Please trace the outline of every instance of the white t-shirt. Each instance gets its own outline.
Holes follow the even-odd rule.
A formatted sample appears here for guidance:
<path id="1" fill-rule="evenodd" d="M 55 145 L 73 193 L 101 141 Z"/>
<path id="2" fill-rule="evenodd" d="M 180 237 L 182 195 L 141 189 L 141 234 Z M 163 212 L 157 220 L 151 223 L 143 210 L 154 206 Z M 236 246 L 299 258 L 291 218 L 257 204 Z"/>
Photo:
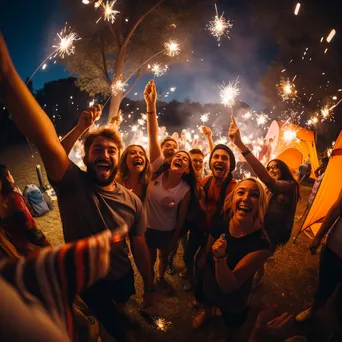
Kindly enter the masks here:
<path id="1" fill-rule="evenodd" d="M 151 169 L 152 173 L 157 172 L 161 166 L 165 163 L 165 159 L 163 155 L 160 155 L 155 161 L 151 163 Z"/>
<path id="2" fill-rule="evenodd" d="M 163 174 L 162 174 L 155 179 L 150 181 L 147 190 L 144 204 L 145 208 L 147 227 L 148 228 L 161 231 L 170 231 L 176 228 L 178 205 L 190 188 L 186 182 L 182 180 L 175 188 L 165 189 L 162 183 Z M 161 156 L 152 163 L 152 171 L 158 169 L 162 165 L 163 157 Z"/>

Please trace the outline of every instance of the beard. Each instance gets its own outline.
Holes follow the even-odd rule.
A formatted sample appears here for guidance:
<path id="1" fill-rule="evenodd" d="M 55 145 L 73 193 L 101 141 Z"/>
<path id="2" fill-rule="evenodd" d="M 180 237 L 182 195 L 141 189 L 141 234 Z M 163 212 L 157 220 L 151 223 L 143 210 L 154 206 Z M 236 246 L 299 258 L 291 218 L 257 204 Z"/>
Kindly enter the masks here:
<path id="1" fill-rule="evenodd" d="M 113 183 L 115 178 L 118 171 L 118 167 L 117 165 L 113 165 L 111 168 L 111 170 L 110 174 L 107 178 L 103 179 L 99 179 L 99 178 L 96 171 L 95 166 L 97 162 L 87 165 L 87 174 L 92 182 L 93 182 L 97 185 L 102 187 L 107 186 Z"/>

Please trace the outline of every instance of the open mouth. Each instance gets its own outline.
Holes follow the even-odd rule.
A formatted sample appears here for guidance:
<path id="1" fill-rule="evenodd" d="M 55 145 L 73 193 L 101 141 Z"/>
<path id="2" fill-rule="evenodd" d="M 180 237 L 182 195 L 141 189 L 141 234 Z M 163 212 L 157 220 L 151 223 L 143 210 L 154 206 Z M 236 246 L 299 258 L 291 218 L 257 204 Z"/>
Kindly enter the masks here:
<path id="1" fill-rule="evenodd" d="M 182 166 L 182 162 L 177 160 L 177 161 L 174 162 L 174 166 L 181 168 Z"/>
<path id="2" fill-rule="evenodd" d="M 168 156 L 173 157 L 174 155 L 174 151 L 169 151 L 167 152 Z"/>
<path id="3" fill-rule="evenodd" d="M 240 206 L 242 205 L 238 206 L 238 211 L 243 212 L 241 213 L 247 214 L 252 213 L 252 208 L 251 208 L 244 206 Z"/>
<path id="4" fill-rule="evenodd" d="M 133 162 L 133 166 L 142 166 L 143 165 L 143 161 L 140 159 L 135 160 Z"/>
<path id="5" fill-rule="evenodd" d="M 221 172 L 225 170 L 223 169 L 225 169 L 223 165 L 217 164 L 214 165 L 214 170 L 217 171 Z"/>
<path id="6" fill-rule="evenodd" d="M 108 163 L 102 162 L 97 162 L 95 165 L 96 170 L 97 168 L 98 173 L 102 174 L 100 175 L 105 175 L 107 173 L 112 169 L 112 165 Z"/>

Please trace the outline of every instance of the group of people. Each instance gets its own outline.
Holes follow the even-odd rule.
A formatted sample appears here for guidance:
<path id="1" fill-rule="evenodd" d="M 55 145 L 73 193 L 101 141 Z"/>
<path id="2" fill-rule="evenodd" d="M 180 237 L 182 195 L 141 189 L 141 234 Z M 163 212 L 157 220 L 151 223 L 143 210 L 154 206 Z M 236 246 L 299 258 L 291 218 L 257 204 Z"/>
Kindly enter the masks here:
<path id="1" fill-rule="evenodd" d="M 157 291 L 167 296 L 176 291 L 165 275 L 167 271 L 172 273 L 174 255 L 180 243 L 183 245 L 185 270 L 179 275 L 187 281 L 186 289 L 193 289 L 197 306 L 203 309 L 193 322 L 194 329 L 200 327 L 215 314 L 214 307 L 220 310 L 223 322 L 236 334 L 248 317 L 250 293 L 261 283 L 265 264 L 279 246 L 287 243 L 291 234 L 297 202 L 299 198 L 299 185 L 287 165 L 279 159 L 270 160 L 265 167 L 243 142 L 238 126 L 232 116 L 228 134 L 231 141 L 245 159 L 259 179 L 247 178 L 237 183 L 232 174 L 236 166 L 234 154 L 228 146 L 221 144 L 215 146 L 208 138 L 211 153 L 209 158 L 210 176 L 203 177 L 203 152 L 199 149 L 184 150 L 179 148 L 179 141 L 168 135 L 160 142 L 156 107 L 157 93 L 154 81 L 149 82 L 144 90 L 149 145 L 148 152 L 140 145 L 129 145 L 124 150 L 120 134 L 115 127 L 106 126 L 90 131 L 84 138 L 84 171 L 68 159 L 68 155 L 76 141 L 85 133 L 101 113 L 101 106 L 97 105 L 82 112 L 78 125 L 60 141 L 50 120 L 21 80 L 13 65 L 2 37 L 0 35 L 0 87 L 1 97 L 18 128 L 37 148 L 43 161 L 50 183 L 56 191 L 66 245 L 56 248 L 42 248 L 49 245 L 42 232 L 34 225 L 23 207 L 22 198 L 16 189 L 10 173 L 4 166 L 0 168 L 1 225 L 19 255 L 13 257 L 6 247 L 3 253 L 8 255 L 0 260 L 0 294 L 9 294 L 5 304 L 9 313 L 21 312 L 15 331 L 16 336 L 29 333 L 35 340 L 58 341 L 75 338 L 72 307 L 77 293 L 109 334 L 119 341 L 126 341 L 126 327 L 131 321 L 125 305 L 135 292 L 133 267 L 129 255 L 129 246 L 135 263 L 144 283 L 144 293 L 141 308 L 142 312 L 154 312 Z M 3 312 L 0 316 L 0 328 L 9 321 L 8 317 Z M 28 316 L 28 307 L 33 307 L 38 314 L 33 317 Z M 258 327 L 250 339 L 258 342 Z M 41 250 L 31 255 L 32 244 Z M 311 316 L 317 311 L 318 303 L 310 311 Z M 44 329 L 34 330 L 44 322 Z M 292 318 L 287 315 L 282 324 Z M 326 224 L 321 236 L 328 230 Z M 336 237 L 341 237 L 340 227 Z M 11 340 L 7 330 L 7 340 Z"/>

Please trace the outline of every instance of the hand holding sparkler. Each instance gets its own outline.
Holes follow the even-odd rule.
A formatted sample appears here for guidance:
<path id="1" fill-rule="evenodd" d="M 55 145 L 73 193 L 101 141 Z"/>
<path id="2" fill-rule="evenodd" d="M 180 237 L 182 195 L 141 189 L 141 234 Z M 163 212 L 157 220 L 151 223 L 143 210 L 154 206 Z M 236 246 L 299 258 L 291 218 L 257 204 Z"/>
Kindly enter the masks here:
<path id="1" fill-rule="evenodd" d="M 231 119 L 231 123 L 229 127 L 229 130 L 228 135 L 233 144 L 236 146 L 241 150 L 244 146 L 243 142 L 242 141 L 240 132 L 235 120 L 234 116 L 232 114 Z"/>
<path id="2" fill-rule="evenodd" d="M 224 234 L 222 234 L 219 239 L 216 240 L 212 247 L 212 251 L 214 255 L 214 257 L 218 258 L 222 258 L 226 256 L 226 252 L 227 242 L 225 237 Z"/>
<path id="3" fill-rule="evenodd" d="M 208 139 L 211 139 L 212 137 L 212 131 L 209 127 L 205 126 L 201 126 L 201 131 L 204 136 Z"/>
<path id="4" fill-rule="evenodd" d="M 147 108 L 147 112 L 154 112 L 156 111 L 156 107 L 157 93 L 155 82 L 152 80 L 150 81 L 149 81 L 145 88 L 144 93 L 144 97 L 146 104 Z"/>
<path id="5" fill-rule="evenodd" d="M 93 125 L 95 121 L 97 121 L 100 117 L 102 113 L 102 110 L 103 106 L 99 104 L 98 104 L 93 107 L 91 107 L 83 111 L 82 112 L 79 119 L 77 126 L 79 130 L 83 132 Z"/>
<path id="6" fill-rule="evenodd" d="M 122 111 L 120 108 L 117 114 L 117 115 L 112 117 L 108 124 L 111 126 L 119 128 L 118 127 L 120 126 L 121 120 Z"/>

